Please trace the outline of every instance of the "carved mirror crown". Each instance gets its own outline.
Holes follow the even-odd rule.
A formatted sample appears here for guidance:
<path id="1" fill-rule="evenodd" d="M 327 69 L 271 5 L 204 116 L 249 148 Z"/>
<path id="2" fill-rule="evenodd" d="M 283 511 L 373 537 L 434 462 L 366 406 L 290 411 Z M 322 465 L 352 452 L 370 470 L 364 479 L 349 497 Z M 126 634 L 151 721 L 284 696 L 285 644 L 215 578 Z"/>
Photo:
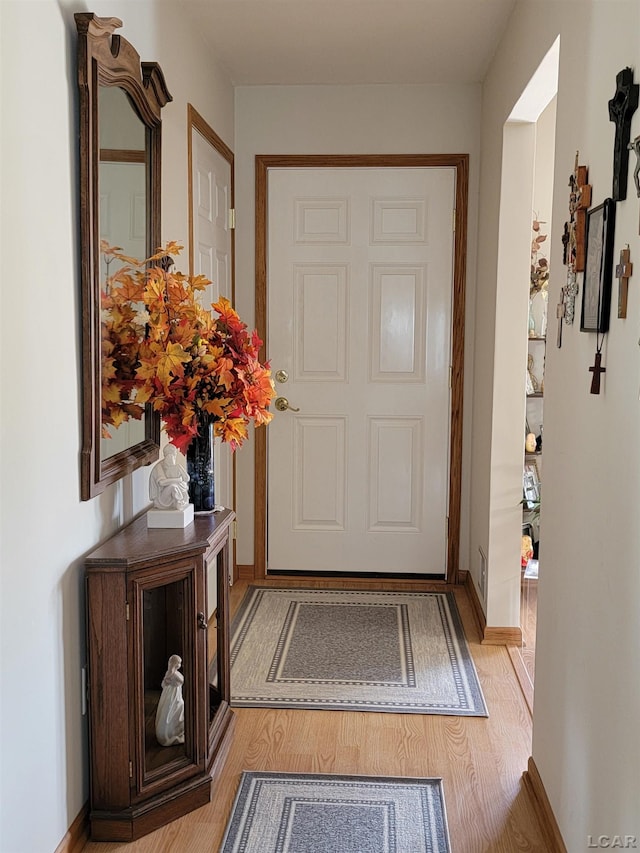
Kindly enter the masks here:
<path id="1" fill-rule="evenodd" d="M 101 251 L 102 241 L 120 248 L 124 254 L 142 259 L 150 256 L 161 243 L 161 109 L 171 98 L 158 63 L 142 61 L 130 42 L 113 32 L 123 25 L 118 18 L 100 18 L 91 13 L 75 14 L 78 37 L 78 82 L 80 98 L 80 215 L 82 318 L 83 436 L 81 462 L 81 499 L 91 498 L 128 473 L 159 458 L 160 421 L 149 405 L 142 406 L 125 399 L 107 402 L 109 387 L 108 373 L 103 368 L 103 351 L 114 344 L 107 339 L 101 314 L 101 299 L 111 262 Z M 117 416 L 117 406 L 128 412 L 125 420 Z"/>

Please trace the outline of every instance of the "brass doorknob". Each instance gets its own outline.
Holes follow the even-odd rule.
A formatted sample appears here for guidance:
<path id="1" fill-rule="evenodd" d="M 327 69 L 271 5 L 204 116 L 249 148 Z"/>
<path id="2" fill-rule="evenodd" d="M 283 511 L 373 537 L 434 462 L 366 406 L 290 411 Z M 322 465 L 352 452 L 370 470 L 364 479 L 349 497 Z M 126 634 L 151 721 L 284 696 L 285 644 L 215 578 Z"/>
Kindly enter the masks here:
<path id="1" fill-rule="evenodd" d="M 296 412 L 301 410 L 292 406 L 291 405 L 286 397 L 277 397 L 274 404 L 277 410 L 283 412 L 289 409 Z"/>

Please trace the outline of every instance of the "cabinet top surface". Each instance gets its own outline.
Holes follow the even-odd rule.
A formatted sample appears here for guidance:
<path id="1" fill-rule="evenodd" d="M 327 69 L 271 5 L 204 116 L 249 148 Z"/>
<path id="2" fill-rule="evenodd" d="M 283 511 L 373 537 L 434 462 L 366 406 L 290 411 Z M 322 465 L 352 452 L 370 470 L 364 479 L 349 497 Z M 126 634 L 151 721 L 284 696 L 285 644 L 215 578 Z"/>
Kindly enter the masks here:
<path id="1" fill-rule="evenodd" d="M 196 516 L 193 522 L 183 529 L 167 528 L 147 528 L 146 512 L 123 528 L 87 556 L 85 561 L 88 569 L 109 565 L 121 568 L 138 562 L 163 556 L 184 553 L 203 553 L 226 539 L 229 535 L 229 528 L 236 514 L 231 510 L 227 509 L 208 515 Z"/>

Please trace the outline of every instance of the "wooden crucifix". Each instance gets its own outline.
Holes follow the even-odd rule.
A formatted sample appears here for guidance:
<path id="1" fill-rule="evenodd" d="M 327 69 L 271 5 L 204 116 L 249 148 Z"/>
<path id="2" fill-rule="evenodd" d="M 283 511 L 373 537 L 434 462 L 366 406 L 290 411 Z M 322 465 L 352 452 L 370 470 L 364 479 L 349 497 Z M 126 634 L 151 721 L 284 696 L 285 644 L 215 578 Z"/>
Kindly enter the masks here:
<path id="1" fill-rule="evenodd" d="M 616 91 L 613 98 L 608 102 L 610 120 L 616 124 L 614 150 L 612 198 L 615 200 L 625 200 L 627 196 L 630 130 L 632 117 L 638 106 L 640 85 L 633 83 L 633 70 L 629 67 L 621 70 L 616 76 Z"/>
<path id="2" fill-rule="evenodd" d="M 630 249 L 628 243 L 626 248 L 621 250 L 619 262 L 615 270 L 615 275 L 619 280 L 618 303 L 618 318 L 627 318 L 627 307 L 629 278 L 632 274 L 633 269 L 633 265 L 630 261 Z"/>
<path id="3" fill-rule="evenodd" d="M 591 186 L 588 182 L 588 167 L 584 165 L 579 165 L 579 151 L 576 151 L 574 170 L 569 179 L 570 192 L 569 197 L 569 220 L 565 225 L 564 234 L 562 240 L 564 247 L 564 261 L 567 266 L 567 281 L 563 296 L 564 306 L 563 318 L 567 325 L 573 324 L 575 313 L 575 302 L 578 291 L 576 273 L 584 271 L 585 266 L 586 219 L 587 211 L 591 204 Z"/>
<path id="4" fill-rule="evenodd" d="M 602 358 L 600 350 L 595 353 L 595 361 L 593 366 L 588 369 L 593 374 L 590 393 L 598 395 L 600 394 L 600 378 L 602 373 L 606 372 L 606 368 L 602 367 L 601 362 Z"/>
<path id="5" fill-rule="evenodd" d="M 574 172 L 574 182 L 571 188 L 570 211 L 574 205 L 575 237 L 575 250 L 574 266 L 576 272 L 584 272 L 585 266 L 586 215 L 588 209 L 591 205 L 591 186 L 588 182 L 588 166 L 578 165 L 578 153 L 576 153 L 576 160 Z M 572 198 L 575 193 L 575 199 Z"/>

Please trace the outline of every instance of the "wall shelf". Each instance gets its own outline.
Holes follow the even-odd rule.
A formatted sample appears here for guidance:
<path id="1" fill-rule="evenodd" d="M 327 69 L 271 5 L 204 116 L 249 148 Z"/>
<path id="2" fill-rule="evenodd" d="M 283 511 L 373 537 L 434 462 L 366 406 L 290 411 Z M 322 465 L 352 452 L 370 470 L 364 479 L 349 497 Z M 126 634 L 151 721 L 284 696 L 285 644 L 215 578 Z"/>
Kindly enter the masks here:
<path id="1" fill-rule="evenodd" d="M 542 451 L 541 444 L 543 409 L 545 362 L 546 352 L 546 334 L 533 333 L 527 335 L 527 372 L 525 393 L 526 401 L 526 417 L 525 434 L 532 432 L 536 437 L 536 444 L 541 449 L 531 452 L 524 452 L 523 467 L 523 534 L 531 535 L 536 558 L 539 541 L 539 507 L 540 485 L 542 470 Z M 544 315 L 537 317 L 537 329 L 541 331 L 546 329 L 546 303 Z M 527 507 L 526 500 L 535 501 L 536 506 Z"/>

